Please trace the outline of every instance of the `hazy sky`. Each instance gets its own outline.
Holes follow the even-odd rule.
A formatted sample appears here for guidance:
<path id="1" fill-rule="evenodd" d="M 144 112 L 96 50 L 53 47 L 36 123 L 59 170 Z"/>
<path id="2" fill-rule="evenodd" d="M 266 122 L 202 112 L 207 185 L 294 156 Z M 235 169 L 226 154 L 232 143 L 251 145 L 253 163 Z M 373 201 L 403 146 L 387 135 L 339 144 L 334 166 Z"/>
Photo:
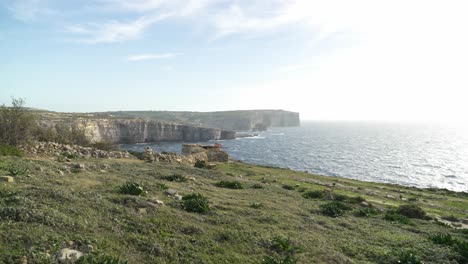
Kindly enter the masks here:
<path id="1" fill-rule="evenodd" d="M 0 103 L 9 103 L 11 96 L 26 98 L 29 106 L 59 111 L 154 110 L 185 110 L 208 111 L 218 110 L 279 108 L 300 112 L 303 119 L 375 120 L 468 120 L 468 1 L 394 0 L 390 1 L 332 0 L 322 1 L 302 0 L 77 0 L 0 0 Z"/>

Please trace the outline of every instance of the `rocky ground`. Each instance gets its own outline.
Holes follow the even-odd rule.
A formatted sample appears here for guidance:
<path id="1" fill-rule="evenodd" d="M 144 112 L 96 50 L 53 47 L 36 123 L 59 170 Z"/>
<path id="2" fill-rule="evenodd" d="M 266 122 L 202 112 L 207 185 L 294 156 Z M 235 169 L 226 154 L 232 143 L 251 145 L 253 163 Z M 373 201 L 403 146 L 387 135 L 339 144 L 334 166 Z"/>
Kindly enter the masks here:
<path id="1" fill-rule="evenodd" d="M 257 166 L 237 162 L 219 163 L 210 169 L 202 169 L 177 162 L 159 162 L 149 163 L 121 154 L 118 159 L 100 158 L 91 150 L 65 149 L 59 151 L 90 154 L 72 155 L 63 160 L 64 154 L 56 154 L 37 148 L 36 155 L 26 158 L 0 157 L 0 202 L 0 263 L 66 263 L 65 259 L 77 259 L 79 263 L 189 263 L 467 263 L 468 242 L 468 194 L 451 192 L 446 190 L 428 190 L 315 175 L 278 168 Z"/>

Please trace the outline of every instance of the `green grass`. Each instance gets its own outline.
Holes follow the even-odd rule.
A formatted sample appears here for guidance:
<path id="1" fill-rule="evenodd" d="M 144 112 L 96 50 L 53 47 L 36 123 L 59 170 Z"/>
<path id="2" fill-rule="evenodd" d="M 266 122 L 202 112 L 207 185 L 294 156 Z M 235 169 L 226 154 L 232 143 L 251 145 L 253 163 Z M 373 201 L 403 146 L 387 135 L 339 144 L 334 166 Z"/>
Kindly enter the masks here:
<path id="1" fill-rule="evenodd" d="M 24 155 L 25 155 L 23 151 L 13 146 L 6 145 L 0 144 L 0 156 L 9 156 L 24 157 Z"/>
<path id="2" fill-rule="evenodd" d="M 220 181 L 216 183 L 215 186 L 223 188 L 234 189 L 243 189 L 243 184 L 237 181 Z"/>
<path id="3" fill-rule="evenodd" d="M 16 175 L 14 183 L 0 183 L 0 263 L 20 263 L 20 258 L 27 255 L 28 263 L 54 263 L 52 256 L 71 240 L 78 247 L 91 244 L 95 250 L 89 257 L 98 264 L 101 257 L 131 263 L 353 263 L 393 263 L 397 261 L 452 264 L 465 262 L 467 232 L 439 224 L 429 218 L 452 216 L 460 220 L 468 216 L 468 197 L 454 192 L 434 190 L 427 190 L 315 175 L 278 168 L 256 166 L 243 163 L 219 163 L 213 169 L 207 170 L 172 163 L 148 163 L 138 160 L 77 159 L 87 168 L 76 174 L 67 169 L 67 163 L 56 162 L 49 157 L 30 158 L 0 157 L 0 174 L 7 175 L 10 164 L 27 169 L 29 173 Z M 407 218 L 397 209 L 408 202 L 387 198 L 388 193 L 397 198 L 400 190 L 404 197 L 418 197 L 417 204 L 427 215 L 422 218 Z M 129 195 L 115 191 L 130 181 L 144 186 L 145 195 Z M 242 183 L 243 189 L 226 189 L 215 186 L 220 181 Z M 429 238 L 438 234 L 449 234 L 454 243 L 437 243 Z M 184 198 L 180 201 L 164 193 L 167 188 L 177 190 Z M 181 181 L 178 176 L 163 182 L 161 175 L 180 175 L 186 179 L 194 177 L 196 181 Z M 306 198 L 302 195 L 316 190 L 323 196 Z M 294 248 L 301 248 L 289 255 L 286 240 Z M 285 190 L 282 185 L 301 186 L 295 190 Z M 363 207 L 359 204 L 364 200 L 373 207 Z M 407 219 L 411 224 L 401 224 L 399 219 Z M 165 205 L 156 205 L 155 199 L 163 201 Z M 332 218 L 321 210 L 332 211 Z"/>

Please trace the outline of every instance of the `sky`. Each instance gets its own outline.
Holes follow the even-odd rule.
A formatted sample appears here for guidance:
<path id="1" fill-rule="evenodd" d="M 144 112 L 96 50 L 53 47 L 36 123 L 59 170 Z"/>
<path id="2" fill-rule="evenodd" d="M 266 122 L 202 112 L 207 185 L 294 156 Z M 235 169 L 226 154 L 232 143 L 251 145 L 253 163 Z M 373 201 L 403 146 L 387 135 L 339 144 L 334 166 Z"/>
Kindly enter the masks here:
<path id="1" fill-rule="evenodd" d="M 214 111 L 244 109 L 282 109 L 300 112 L 301 119 L 330 120 L 468 121 L 468 30 L 468 2 L 463 0 L 426 1 L 332 0 L 322 1 L 304 0 L 41 0 L 0 0 L 0 104 L 10 104 L 11 97 L 26 98 L 27 106 L 55 111 L 78 112 L 125 110 L 165 110 Z"/>

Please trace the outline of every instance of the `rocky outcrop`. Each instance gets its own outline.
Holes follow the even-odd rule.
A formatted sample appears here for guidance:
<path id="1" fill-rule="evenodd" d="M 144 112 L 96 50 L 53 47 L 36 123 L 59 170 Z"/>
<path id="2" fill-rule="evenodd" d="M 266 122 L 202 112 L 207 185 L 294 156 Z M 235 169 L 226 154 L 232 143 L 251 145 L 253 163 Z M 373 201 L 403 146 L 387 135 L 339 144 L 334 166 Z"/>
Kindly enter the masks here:
<path id="1" fill-rule="evenodd" d="M 72 145 L 61 144 L 50 142 L 39 142 L 39 143 L 27 145 L 20 148 L 28 154 L 37 155 L 47 155 L 60 157 L 73 158 L 135 158 L 126 151 L 108 151 L 100 150 L 95 148 Z"/>

